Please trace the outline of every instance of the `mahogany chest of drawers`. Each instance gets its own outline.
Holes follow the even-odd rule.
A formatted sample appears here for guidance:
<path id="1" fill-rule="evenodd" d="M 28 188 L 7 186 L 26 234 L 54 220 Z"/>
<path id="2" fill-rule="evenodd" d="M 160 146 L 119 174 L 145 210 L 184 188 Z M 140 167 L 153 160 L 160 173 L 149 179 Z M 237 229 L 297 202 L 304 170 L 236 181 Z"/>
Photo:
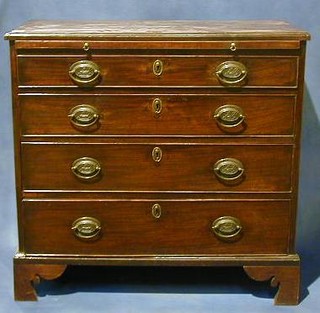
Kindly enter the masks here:
<path id="1" fill-rule="evenodd" d="M 304 78 L 305 46 L 310 35 L 281 21 L 167 21 L 79 22 L 35 21 L 27 24 L 5 35 L 10 41 L 11 52 L 19 242 L 19 248 L 14 260 L 15 282 L 15 296 L 17 300 L 37 300 L 33 285 L 40 278 L 53 279 L 62 274 L 67 265 L 107 265 L 242 266 L 250 277 L 257 280 L 272 280 L 272 286 L 279 286 L 275 304 L 296 304 L 299 299 L 300 262 L 294 248 L 297 202 L 300 127 Z"/>

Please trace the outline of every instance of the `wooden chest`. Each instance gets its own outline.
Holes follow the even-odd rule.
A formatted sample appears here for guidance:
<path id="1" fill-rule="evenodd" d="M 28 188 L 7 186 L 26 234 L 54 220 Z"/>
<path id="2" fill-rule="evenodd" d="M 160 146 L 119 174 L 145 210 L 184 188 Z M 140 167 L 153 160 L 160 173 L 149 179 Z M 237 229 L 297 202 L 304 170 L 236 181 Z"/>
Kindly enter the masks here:
<path id="1" fill-rule="evenodd" d="M 257 280 L 272 280 L 272 284 L 279 287 L 275 304 L 296 304 L 299 300 L 300 263 L 294 247 L 296 222 L 300 128 L 304 79 L 305 45 L 310 35 L 281 21 L 167 21 L 81 22 L 32 21 L 6 35 L 10 42 L 11 52 L 19 242 L 19 249 L 14 259 L 15 275 L 15 296 L 17 300 L 37 300 L 32 284 L 40 278 L 53 279 L 62 274 L 67 265 L 105 265 L 242 266 L 250 277 Z"/>

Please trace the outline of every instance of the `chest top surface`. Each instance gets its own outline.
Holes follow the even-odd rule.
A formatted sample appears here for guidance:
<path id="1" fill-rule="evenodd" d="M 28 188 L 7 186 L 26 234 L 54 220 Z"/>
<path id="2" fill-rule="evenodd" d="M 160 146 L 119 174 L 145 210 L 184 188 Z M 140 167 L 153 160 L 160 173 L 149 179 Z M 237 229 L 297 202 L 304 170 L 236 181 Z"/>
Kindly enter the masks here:
<path id="1" fill-rule="evenodd" d="M 140 38 L 174 38 L 178 39 L 189 38 L 203 38 L 215 40 L 223 38 L 228 39 L 232 38 L 243 39 L 275 39 L 307 40 L 310 36 L 308 33 L 293 26 L 288 22 L 276 20 L 261 20 L 217 21 L 171 20 L 167 21 L 163 20 L 117 21 L 78 21 L 38 20 L 36 21 L 30 21 L 5 35 L 5 38 L 10 40 L 21 39 L 40 39 L 44 38 L 59 39 L 66 38 L 70 39 L 89 38 L 105 38 L 109 39 L 114 38 L 131 38 L 135 37 Z"/>

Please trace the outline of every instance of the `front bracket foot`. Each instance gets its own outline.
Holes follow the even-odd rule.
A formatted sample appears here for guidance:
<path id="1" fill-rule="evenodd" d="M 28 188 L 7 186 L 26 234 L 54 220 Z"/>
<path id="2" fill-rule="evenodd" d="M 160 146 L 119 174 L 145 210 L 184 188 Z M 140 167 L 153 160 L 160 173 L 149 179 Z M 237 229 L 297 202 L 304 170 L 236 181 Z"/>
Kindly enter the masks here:
<path id="1" fill-rule="evenodd" d="M 14 262 L 14 292 L 16 301 L 37 301 L 37 296 L 35 288 L 34 289 L 35 284 L 40 283 L 41 278 L 48 280 L 55 279 L 62 275 L 68 265 L 52 264 L 32 264 L 20 263 Z"/>
<path id="2" fill-rule="evenodd" d="M 271 287 L 278 287 L 278 291 L 276 295 L 274 300 L 276 305 L 296 305 L 299 303 L 300 295 L 300 264 L 296 265 L 274 266 L 245 266 L 243 267 L 248 276 L 253 279 L 257 281 L 266 281 L 271 279 Z"/>

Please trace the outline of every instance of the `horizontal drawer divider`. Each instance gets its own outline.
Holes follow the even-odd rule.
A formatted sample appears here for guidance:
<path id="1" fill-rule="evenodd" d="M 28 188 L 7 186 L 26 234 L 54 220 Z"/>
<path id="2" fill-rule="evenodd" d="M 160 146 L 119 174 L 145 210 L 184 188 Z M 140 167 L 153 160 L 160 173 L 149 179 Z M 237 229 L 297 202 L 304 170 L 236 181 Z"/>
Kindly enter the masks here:
<path id="1" fill-rule="evenodd" d="M 81 192 L 77 191 L 69 192 L 70 191 L 44 190 L 23 190 L 22 201 L 51 201 L 49 200 L 58 201 L 79 201 L 77 202 L 86 201 L 116 201 L 118 198 L 121 201 L 129 200 L 136 201 L 179 201 L 183 200 L 190 201 L 237 201 L 241 200 L 246 201 L 291 201 L 295 195 L 291 192 L 263 193 L 256 192 L 254 193 L 221 193 L 199 192 L 190 193 L 190 192 L 144 192 L 113 192 L 105 190 L 91 191 L 85 191 Z"/>
<path id="2" fill-rule="evenodd" d="M 157 144 L 171 146 L 169 145 L 192 146 L 214 146 L 218 145 L 237 146 L 252 146 L 250 145 L 259 146 L 269 145 L 272 146 L 281 146 L 286 145 L 290 146 L 295 144 L 289 140 L 280 140 L 279 142 L 275 141 L 258 142 L 252 141 L 254 142 L 245 141 L 241 142 L 237 141 L 232 142 L 231 140 L 227 140 L 212 142 L 212 140 L 207 142 L 189 142 L 181 142 L 181 140 L 172 142 L 164 141 L 150 141 L 146 142 L 145 138 L 141 137 L 142 141 L 127 141 L 116 142 L 104 141 L 101 142 L 97 141 L 92 141 L 88 142 L 84 141 L 77 142 L 73 141 L 21 141 L 22 145 L 54 145 L 58 144 L 65 145 L 152 145 Z M 182 140 L 181 136 L 178 138 Z M 281 136 L 279 139 L 283 139 Z M 124 136 L 125 138 L 129 136 Z M 269 139 L 268 137 L 264 139 Z M 242 139 L 247 139 L 246 137 Z M 154 139 L 158 139 L 158 137 Z"/>
<path id="3" fill-rule="evenodd" d="M 28 193 L 88 193 L 92 194 L 93 193 L 110 193 L 110 194 L 114 193 L 119 194 L 134 193 L 138 193 L 145 194 L 143 193 L 174 194 L 227 194 L 225 195 L 232 194 L 272 194 L 290 194 L 293 190 L 279 191 L 223 191 L 219 190 L 215 191 L 203 191 L 195 190 L 197 191 L 181 190 L 142 190 L 133 190 L 135 191 L 129 190 L 85 190 L 86 189 L 80 190 L 59 190 L 53 189 L 55 190 L 47 189 L 24 189 L 23 192 Z"/>
<path id="4" fill-rule="evenodd" d="M 284 87 L 274 88 L 264 88 L 262 93 L 261 87 L 247 89 L 245 93 L 239 93 L 238 88 L 230 89 L 211 87 L 195 87 L 193 91 L 192 88 L 178 87 L 172 86 L 174 87 L 139 87 L 135 88 L 131 87 L 121 87 L 115 86 L 114 88 L 97 86 L 92 90 L 79 90 L 79 88 L 75 86 L 68 86 L 64 87 L 58 86 L 53 87 L 49 86 L 45 87 L 41 86 L 20 86 L 17 95 L 20 96 L 52 96 L 58 98 L 62 96 L 87 96 L 91 97 L 118 96 L 124 96 L 128 97 L 135 96 L 200 96 L 221 96 L 225 95 L 229 96 L 233 95 L 238 97 L 257 96 L 261 97 L 276 96 L 298 96 L 294 88 L 289 88 Z"/>
<path id="5" fill-rule="evenodd" d="M 163 86 L 157 85 L 134 85 L 126 86 L 108 85 L 103 86 L 97 86 L 93 88 L 98 89 L 103 89 L 107 90 L 110 88 L 117 89 L 121 89 L 121 88 L 129 90 L 132 89 L 141 89 L 145 88 L 152 89 L 202 89 L 225 90 L 226 88 L 222 86 L 209 86 L 181 85 L 183 86 L 176 85 L 172 86 L 168 85 Z M 61 86 L 55 85 L 27 85 L 19 84 L 17 88 L 24 89 L 33 89 L 31 90 L 38 89 L 64 89 L 68 90 L 68 89 L 72 90 L 73 89 L 79 91 L 79 87 L 75 86 L 71 86 L 65 85 Z M 275 86 L 269 85 L 267 86 L 244 86 L 240 88 L 242 89 L 249 90 L 253 89 L 262 90 L 273 89 L 277 90 L 286 89 L 290 90 L 297 89 L 298 85 L 288 86 Z"/>
<path id="6" fill-rule="evenodd" d="M 283 198 L 285 199 L 277 198 L 252 198 L 249 197 L 245 198 L 236 198 L 232 199 L 228 198 L 224 199 L 225 198 L 196 198 L 192 199 L 186 198 L 181 199 L 177 198 L 169 198 L 171 199 L 165 198 L 136 198 L 138 199 L 130 198 L 112 198 L 108 199 L 104 198 L 96 199 L 98 198 L 81 198 L 79 199 L 73 198 L 74 199 L 64 198 L 59 199 L 55 198 L 24 198 L 21 202 L 30 202 L 34 201 L 53 202 L 57 201 L 57 202 L 61 201 L 66 202 L 101 202 L 105 201 L 106 202 L 110 201 L 123 202 L 152 202 L 156 201 L 167 202 L 174 202 L 178 201 L 191 202 L 214 202 L 214 201 L 218 202 L 222 201 L 227 202 L 235 202 L 242 201 L 246 202 L 255 201 L 253 202 L 262 201 L 262 202 L 269 201 L 291 201 L 291 199 Z"/>

